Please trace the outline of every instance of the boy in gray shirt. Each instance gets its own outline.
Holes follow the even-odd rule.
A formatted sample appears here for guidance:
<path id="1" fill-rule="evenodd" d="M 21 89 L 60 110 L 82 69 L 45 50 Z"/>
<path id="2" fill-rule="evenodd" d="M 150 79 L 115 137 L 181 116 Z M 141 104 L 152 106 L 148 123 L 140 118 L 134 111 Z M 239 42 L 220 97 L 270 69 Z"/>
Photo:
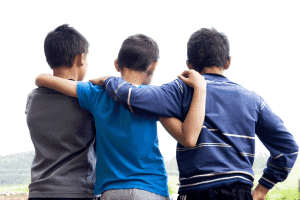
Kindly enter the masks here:
<path id="1" fill-rule="evenodd" d="M 26 111 L 27 122 L 33 144 L 35 148 L 35 155 L 31 169 L 31 182 L 29 186 L 29 199 L 81 199 L 90 199 L 94 198 L 95 170 L 96 165 L 95 134 L 94 121 L 93 117 L 87 110 L 83 110 L 80 106 L 77 98 L 70 97 L 50 89 L 46 88 L 36 88 L 29 94 L 27 102 Z M 86 57 L 88 52 L 89 42 L 76 30 L 66 24 L 58 27 L 47 35 L 44 45 L 45 55 L 48 63 L 53 71 L 53 75 L 62 78 L 77 81 L 81 81 L 85 76 L 88 65 Z"/>

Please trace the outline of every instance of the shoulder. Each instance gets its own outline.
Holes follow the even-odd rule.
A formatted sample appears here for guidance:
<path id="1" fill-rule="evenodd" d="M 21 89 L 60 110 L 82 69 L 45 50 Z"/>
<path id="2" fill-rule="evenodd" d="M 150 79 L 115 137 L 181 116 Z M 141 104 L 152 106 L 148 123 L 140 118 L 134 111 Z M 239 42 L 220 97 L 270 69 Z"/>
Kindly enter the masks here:
<path id="1" fill-rule="evenodd" d="M 80 105 L 83 109 L 87 109 L 88 111 L 92 112 L 93 107 L 100 101 L 103 102 L 106 97 L 108 96 L 103 87 L 98 86 L 93 84 L 89 82 L 77 82 L 77 94 Z"/>
<path id="2" fill-rule="evenodd" d="M 263 101 L 262 97 L 256 93 L 256 92 L 243 87 L 244 86 L 242 86 L 238 84 L 237 85 L 237 86 L 240 92 L 246 95 L 254 101 L 258 102 L 259 104 L 262 100 Z"/>
<path id="3" fill-rule="evenodd" d="M 27 100 L 29 100 L 29 98 L 35 94 L 39 88 L 36 88 L 34 89 L 30 92 L 28 93 Z"/>
<path id="4" fill-rule="evenodd" d="M 193 91 L 193 88 L 192 88 L 187 85 L 180 79 L 176 79 L 173 81 L 168 83 L 163 85 L 163 86 L 167 86 L 172 88 L 178 91 L 182 94 L 188 93 L 189 91 Z"/>
<path id="5" fill-rule="evenodd" d="M 77 91 L 82 92 L 89 93 L 102 92 L 104 91 L 103 87 L 96 85 L 91 84 L 93 83 L 87 82 L 78 81 L 77 84 Z"/>
<path id="6" fill-rule="evenodd" d="M 264 102 L 264 99 L 254 91 L 248 89 L 236 83 L 234 83 L 236 88 L 237 88 L 238 93 L 246 99 L 247 99 L 249 103 L 252 103 L 250 104 L 257 106 L 255 107 L 260 108 Z"/>
<path id="7" fill-rule="evenodd" d="M 35 96 L 41 94 L 48 94 L 55 93 L 59 93 L 59 92 L 52 90 L 48 88 L 43 87 L 39 87 L 32 90 L 32 91 L 28 93 L 27 100 L 28 101 L 34 97 Z"/>

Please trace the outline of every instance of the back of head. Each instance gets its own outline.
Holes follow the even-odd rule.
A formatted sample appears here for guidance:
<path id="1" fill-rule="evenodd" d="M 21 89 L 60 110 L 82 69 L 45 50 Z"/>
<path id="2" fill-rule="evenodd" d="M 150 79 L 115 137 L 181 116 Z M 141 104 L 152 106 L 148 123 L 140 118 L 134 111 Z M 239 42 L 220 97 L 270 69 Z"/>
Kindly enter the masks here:
<path id="1" fill-rule="evenodd" d="M 229 43 L 226 35 L 215 30 L 214 28 L 210 29 L 202 28 L 191 35 L 187 45 L 188 60 L 192 65 L 195 70 L 201 73 L 204 68 L 209 67 L 217 66 L 218 67 L 223 68 L 229 58 Z"/>
<path id="2" fill-rule="evenodd" d="M 63 66 L 72 67 L 74 60 L 77 55 L 82 53 L 87 54 L 88 50 L 89 44 L 85 37 L 72 27 L 67 24 L 65 24 L 58 27 L 53 31 L 49 32 L 45 39 L 44 44 L 44 50 L 47 61 L 51 69 L 56 68 Z"/>
<path id="3" fill-rule="evenodd" d="M 135 35 L 129 36 L 123 43 L 119 52 L 117 61 L 120 68 L 122 69 L 123 67 L 137 71 L 141 72 L 146 71 L 149 65 L 154 62 L 157 62 L 159 58 L 159 49 L 157 43 L 151 38 L 145 35 L 141 34 L 137 34 Z"/>

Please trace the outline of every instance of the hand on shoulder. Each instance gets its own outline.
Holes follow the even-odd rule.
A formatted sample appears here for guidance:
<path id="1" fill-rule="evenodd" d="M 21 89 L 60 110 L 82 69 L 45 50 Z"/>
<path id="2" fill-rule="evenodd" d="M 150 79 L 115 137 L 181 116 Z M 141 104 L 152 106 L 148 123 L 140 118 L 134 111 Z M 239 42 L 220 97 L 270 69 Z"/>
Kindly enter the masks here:
<path id="1" fill-rule="evenodd" d="M 194 70 L 186 70 L 180 75 L 178 75 L 179 80 L 180 79 L 189 86 L 195 89 L 207 90 L 206 89 L 206 82 L 203 76 L 198 72 Z"/>
<path id="2" fill-rule="evenodd" d="M 89 80 L 89 82 L 90 82 L 94 85 L 96 85 L 103 86 L 105 81 L 110 77 L 111 77 L 109 74 L 108 76 L 104 76 L 94 79 Z"/>

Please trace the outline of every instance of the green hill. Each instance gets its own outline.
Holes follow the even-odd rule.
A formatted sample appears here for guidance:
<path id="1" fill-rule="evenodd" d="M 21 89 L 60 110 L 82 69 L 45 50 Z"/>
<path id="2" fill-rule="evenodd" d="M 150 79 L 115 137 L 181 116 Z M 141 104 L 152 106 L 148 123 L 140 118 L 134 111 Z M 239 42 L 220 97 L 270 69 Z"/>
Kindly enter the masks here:
<path id="1" fill-rule="evenodd" d="M 168 175 L 174 175 L 178 176 L 179 175 L 177 163 L 176 158 L 176 156 L 174 156 L 171 160 L 167 161 L 165 161 L 165 167 Z"/>
<path id="2" fill-rule="evenodd" d="M 27 184 L 30 182 L 30 170 L 31 166 L 34 156 L 34 151 L 28 151 L 30 152 L 25 152 L 14 154 L 7 155 L 3 156 L 0 156 L 0 186 L 3 185 L 10 186 L 8 185 Z M 178 177 L 178 170 L 177 166 L 176 157 L 174 157 L 170 160 L 165 162 L 165 164 L 168 175 L 177 175 Z"/>
<path id="3" fill-rule="evenodd" d="M 30 182 L 30 170 L 31 166 L 34 156 L 34 151 L 28 151 L 30 152 L 25 152 L 14 154 L 6 155 L 4 156 L 0 156 L 0 186 L 3 185 L 10 185 L 25 184 Z"/>
<path id="4" fill-rule="evenodd" d="M 31 166 L 34 156 L 35 151 L 28 151 L 30 152 L 25 152 L 14 154 L 7 155 L 3 156 L 0 156 L 0 185 L 9 185 L 26 184 L 30 182 L 30 170 Z M 267 160 L 269 155 L 264 153 L 260 153 L 256 156 L 253 168 L 255 174 L 261 174 L 266 165 Z M 171 160 L 165 161 L 165 165 L 168 175 L 172 175 L 177 176 L 179 174 L 175 155 Z"/>

